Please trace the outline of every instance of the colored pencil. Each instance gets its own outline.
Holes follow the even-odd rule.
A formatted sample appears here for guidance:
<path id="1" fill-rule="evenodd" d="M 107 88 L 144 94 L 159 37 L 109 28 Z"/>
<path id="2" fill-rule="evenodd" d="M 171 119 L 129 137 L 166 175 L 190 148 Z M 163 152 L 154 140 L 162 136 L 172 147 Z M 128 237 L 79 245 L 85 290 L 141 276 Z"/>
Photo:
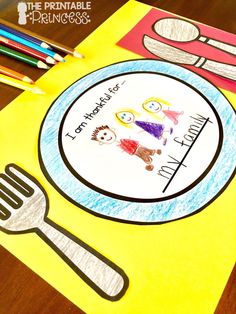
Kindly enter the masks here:
<path id="1" fill-rule="evenodd" d="M 0 36 L 10 39 L 26 46 L 30 48 L 34 49 L 54 58 L 55 60 L 64 62 L 65 61 L 60 55 L 55 52 L 44 48 L 22 38 L 15 35 L 0 28 Z"/>
<path id="2" fill-rule="evenodd" d="M 18 27 L 15 25 L 9 22 L 7 22 L 2 19 L 0 19 L 0 27 L 4 30 L 12 33 L 16 35 L 17 36 L 21 37 L 38 45 L 44 48 L 49 49 L 50 49 L 50 46 L 46 43 L 39 40 L 38 39 L 28 35 L 25 33 L 23 28 Z"/>
<path id="3" fill-rule="evenodd" d="M 26 55 L 16 51 L 8 48 L 1 45 L 0 46 L 0 53 L 5 55 L 16 59 L 24 62 L 33 66 L 44 69 L 49 69 L 49 68 L 45 63 L 41 61 Z"/>
<path id="4" fill-rule="evenodd" d="M 50 64 L 56 64 L 56 63 L 55 59 L 40 52 L 36 50 L 30 48 L 26 46 L 16 42 L 4 37 L 0 36 L 0 43 L 15 50 L 19 51 L 35 58 Z"/>
<path id="5" fill-rule="evenodd" d="M 8 68 L 1 65 L 0 66 L 0 73 L 22 81 L 25 82 L 32 84 L 34 83 L 33 80 L 23 74 L 20 73 Z"/>
<path id="6" fill-rule="evenodd" d="M 77 51 L 67 46 L 60 43 L 54 42 L 56 41 L 48 40 L 46 41 L 51 44 L 49 45 L 51 46 L 57 50 L 58 50 L 64 53 L 72 55 L 77 58 L 84 58 L 84 55 L 83 55 Z"/>
<path id="7" fill-rule="evenodd" d="M 1 19 L 0 18 L 0 23 L 4 24 L 6 26 L 12 27 L 13 29 L 18 30 L 25 33 L 26 34 L 46 43 L 57 50 L 61 51 L 65 53 L 70 54 L 74 56 L 79 58 L 83 58 L 84 56 L 77 51 L 67 46 L 47 38 L 43 36 L 37 34 L 31 31 L 27 30 L 24 29 L 11 23 L 5 21 Z"/>
<path id="8" fill-rule="evenodd" d="M 44 94 L 44 92 L 38 87 L 34 85 L 24 82 L 18 80 L 7 76 L 2 74 L 0 74 L 0 83 L 6 84 L 20 89 L 29 91 L 36 94 Z"/>

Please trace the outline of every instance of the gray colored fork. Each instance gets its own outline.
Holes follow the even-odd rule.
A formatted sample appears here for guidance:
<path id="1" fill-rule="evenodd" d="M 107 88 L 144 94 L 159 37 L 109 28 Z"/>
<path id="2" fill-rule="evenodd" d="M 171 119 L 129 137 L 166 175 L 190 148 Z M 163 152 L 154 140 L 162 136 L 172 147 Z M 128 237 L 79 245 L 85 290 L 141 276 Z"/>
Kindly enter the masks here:
<path id="1" fill-rule="evenodd" d="M 49 201 L 45 191 L 38 181 L 21 168 L 14 164 L 6 165 L 5 174 L 0 174 L 1 181 L 0 184 L 0 199 L 2 199 L 2 203 L 0 203 L 0 229 L 5 232 L 15 234 L 29 232 L 36 232 L 64 261 L 88 284 L 100 295 L 105 298 L 112 301 L 120 299 L 124 294 L 128 287 L 128 278 L 122 269 L 88 245 L 76 237 L 60 226 L 56 224 L 47 217 L 49 206 Z"/>

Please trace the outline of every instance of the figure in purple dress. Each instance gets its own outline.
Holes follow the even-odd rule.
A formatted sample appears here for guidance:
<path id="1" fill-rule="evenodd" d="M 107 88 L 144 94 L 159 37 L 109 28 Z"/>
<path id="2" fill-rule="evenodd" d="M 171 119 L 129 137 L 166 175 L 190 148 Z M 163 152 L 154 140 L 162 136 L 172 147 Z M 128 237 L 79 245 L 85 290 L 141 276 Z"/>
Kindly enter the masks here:
<path id="1" fill-rule="evenodd" d="M 141 128 L 145 131 L 159 140 L 163 140 L 163 145 L 166 145 L 167 141 L 167 138 L 163 135 L 166 133 L 172 134 L 173 130 L 173 128 L 167 129 L 166 130 L 164 124 L 151 122 L 146 121 L 142 121 L 136 120 L 134 113 L 130 111 L 122 111 L 117 113 L 116 114 L 116 118 L 117 116 L 118 120 L 125 124 L 129 125 L 130 124 L 134 124 Z"/>

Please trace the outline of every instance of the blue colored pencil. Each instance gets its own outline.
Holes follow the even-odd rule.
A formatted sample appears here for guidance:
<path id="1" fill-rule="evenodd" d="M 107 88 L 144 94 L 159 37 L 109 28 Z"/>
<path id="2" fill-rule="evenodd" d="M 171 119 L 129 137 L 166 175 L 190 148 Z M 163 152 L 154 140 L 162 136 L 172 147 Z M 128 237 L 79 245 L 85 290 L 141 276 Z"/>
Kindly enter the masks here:
<path id="1" fill-rule="evenodd" d="M 17 36 L 12 33 L 8 32 L 4 30 L 0 27 L 0 36 L 2 36 L 24 45 L 31 48 L 41 52 L 53 58 L 58 61 L 65 61 L 61 56 L 53 51 L 43 48 L 40 46 L 21 37 Z"/>
<path id="2" fill-rule="evenodd" d="M 46 43 L 26 34 L 22 32 L 7 26 L 1 23 L 0 26 L 0 28 L 15 35 L 25 39 L 34 43 L 42 47 L 43 48 L 50 49 L 51 47 Z"/>

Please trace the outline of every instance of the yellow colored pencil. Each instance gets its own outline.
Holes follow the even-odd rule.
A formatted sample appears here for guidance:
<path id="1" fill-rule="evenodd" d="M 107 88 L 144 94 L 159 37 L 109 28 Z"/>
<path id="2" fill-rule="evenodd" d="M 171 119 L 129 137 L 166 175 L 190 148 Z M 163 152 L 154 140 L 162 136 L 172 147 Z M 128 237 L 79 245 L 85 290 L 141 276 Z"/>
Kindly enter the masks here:
<path id="1" fill-rule="evenodd" d="M 23 90 L 29 91 L 36 94 L 44 94 L 44 93 L 40 88 L 35 85 L 18 80 L 7 76 L 2 74 L 0 74 L 0 83 L 6 84 Z"/>

